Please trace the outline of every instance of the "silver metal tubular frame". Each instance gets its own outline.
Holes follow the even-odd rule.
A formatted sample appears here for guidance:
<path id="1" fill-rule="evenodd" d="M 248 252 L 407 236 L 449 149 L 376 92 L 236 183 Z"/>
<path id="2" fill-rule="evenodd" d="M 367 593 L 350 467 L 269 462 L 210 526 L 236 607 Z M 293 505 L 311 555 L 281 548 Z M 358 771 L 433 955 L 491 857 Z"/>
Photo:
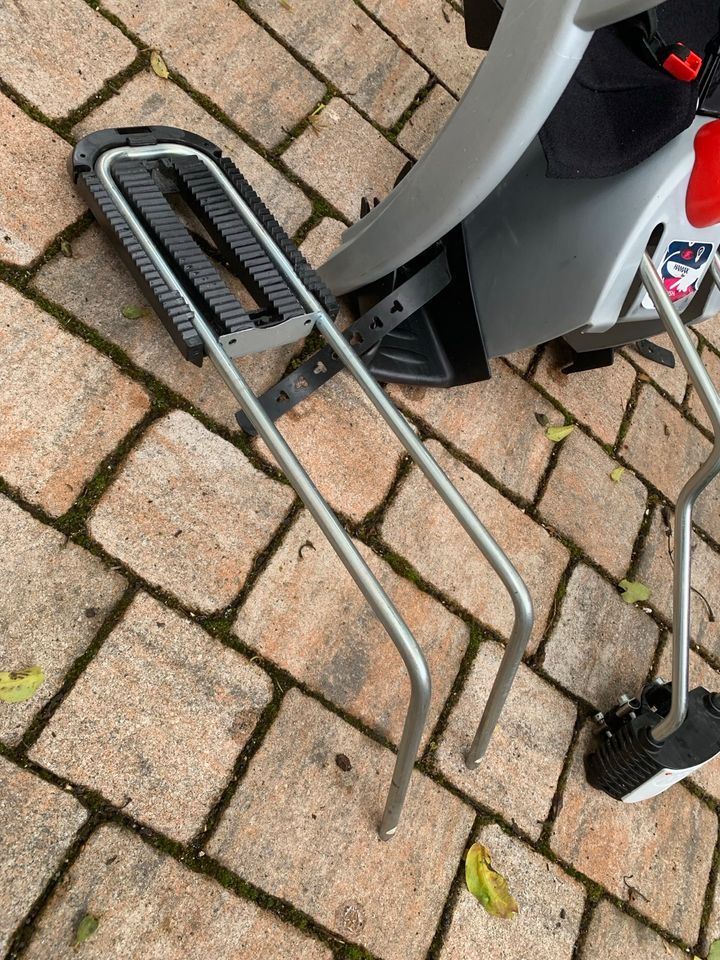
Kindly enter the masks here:
<path id="1" fill-rule="evenodd" d="M 468 767 L 476 766 L 487 746 L 528 643 L 534 622 L 532 602 L 527 587 L 511 562 L 369 372 L 318 301 L 303 284 L 282 251 L 265 232 L 256 217 L 217 165 L 207 156 L 178 144 L 164 144 L 152 147 L 118 148 L 105 152 L 97 162 L 96 173 L 162 275 L 175 289 L 179 284 L 112 179 L 111 164 L 122 156 L 149 159 L 159 155 L 197 156 L 217 178 L 238 211 L 307 310 L 316 315 L 318 329 L 364 391 L 382 417 L 493 568 L 511 596 L 515 617 L 510 639 L 468 757 Z M 389 839 L 396 831 L 427 716 L 432 685 L 425 658 L 417 642 L 348 536 L 277 429 L 185 292 L 180 289 L 193 314 L 193 322 L 209 355 L 229 389 L 333 547 L 398 649 L 410 676 L 411 696 L 380 831 L 382 839 Z"/>
<path id="2" fill-rule="evenodd" d="M 298 460 L 237 369 L 214 333 L 180 285 L 114 181 L 111 170 L 113 161 L 127 157 L 150 159 L 161 154 L 192 155 L 201 159 L 218 178 L 268 253 L 276 262 L 282 258 L 288 280 L 295 277 L 292 267 L 270 237 L 265 234 L 255 216 L 216 165 L 204 155 L 185 147 L 169 144 L 155 147 L 123 148 L 107 151 L 98 161 L 96 173 L 165 281 L 181 294 L 192 313 L 194 325 L 213 364 L 328 540 L 391 638 L 402 658 L 410 677 L 411 694 L 394 770 L 379 831 L 380 839 L 390 839 L 396 831 L 425 725 L 431 697 L 431 678 L 425 658 L 412 633 Z M 294 285 L 303 301 L 313 301 L 309 312 L 325 312 L 298 280 Z"/>
<path id="3" fill-rule="evenodd" d="M 692 511 L 698 496 L 720 472 L 720 397 L 687 330 L 670 299 L 655 265 L 649 255 L 645 252 L 640 268 L 641 278 L 710 419 L 714 435 L 714 443 L 709 457 L 684 485 L 677 499 L 674 536 L 672 697 L 669 714 L 652 731 L 652 738 L 660 743 L 678 730 L 686 718 L 688 705 L 690 617 Z M 717 257 L 713 267 L 713 277 L 717 280 L 720 275 Z"/>

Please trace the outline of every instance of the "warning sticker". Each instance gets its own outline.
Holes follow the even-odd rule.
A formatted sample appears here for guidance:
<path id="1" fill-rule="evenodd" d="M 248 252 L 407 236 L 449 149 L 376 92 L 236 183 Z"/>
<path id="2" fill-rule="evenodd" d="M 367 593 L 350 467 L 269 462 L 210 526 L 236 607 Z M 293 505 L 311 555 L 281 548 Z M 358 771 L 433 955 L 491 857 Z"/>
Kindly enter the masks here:
<path id="1" fill-rule="evenodd" d="M 708 242 L 671 241 L 668 245 L 659 269 L 664 285 L 671 300 L 681 309 L 688 303 L 697 290 L 713 253 L 713 244 Z M 654 309 L 651 298 L 646 293 L 641 305 L 647 309 Z"/>

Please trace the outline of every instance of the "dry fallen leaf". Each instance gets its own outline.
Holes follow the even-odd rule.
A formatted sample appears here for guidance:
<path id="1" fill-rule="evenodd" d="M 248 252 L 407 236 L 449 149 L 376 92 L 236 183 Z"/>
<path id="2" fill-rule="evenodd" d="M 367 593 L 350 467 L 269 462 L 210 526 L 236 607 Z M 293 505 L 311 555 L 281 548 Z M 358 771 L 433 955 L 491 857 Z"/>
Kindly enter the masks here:
<path id="1" fill-rule="evenodd" d="M 0 701 L 8 703 L 16 703 L 24 701 L 32 697 L 45 679 L 44 671 L 36 665 L 23 670 L 6 672 L 0 672 Z"/>
<path id="2" fill-rule="evenodd" d="M 508 889 L 507 880 L 493 869 L 491 865 L 491 854 L 485 846 L 479 843 L 474 843 L 468 852 L 466 857 L 465 876 L 468 889 L 479 901 L 488 914 L 505 919 L 509 919 L 518 912 L 518 906 Z"/>
<path id="3" fill-rule="evenodd" d="M 316 133 L 325 128 L 326 124 L 322 123 L 320 119 L 320 115 L 325 108 L 325 104 L 319 104 L 312 112 L 309 116 L 308 120 L 310 125 Z"/>
<path id="4" fill-rule="evenodd" d="M 169 77 L 169 71 L 162 56 L 158 50 L 152 50 L 150 57 L 150 62 L 151 68 L 156 75 L 161 78 L 166 79 Z"/>
<path id="5" fill-rule="evenodd" d="M 566 438 L 574 429 L 574 425 L 565 425 L 561 426 L 551 426 L 547 427 L 545 434 L 547 438 L 554 442 L 558 442 Z"/>

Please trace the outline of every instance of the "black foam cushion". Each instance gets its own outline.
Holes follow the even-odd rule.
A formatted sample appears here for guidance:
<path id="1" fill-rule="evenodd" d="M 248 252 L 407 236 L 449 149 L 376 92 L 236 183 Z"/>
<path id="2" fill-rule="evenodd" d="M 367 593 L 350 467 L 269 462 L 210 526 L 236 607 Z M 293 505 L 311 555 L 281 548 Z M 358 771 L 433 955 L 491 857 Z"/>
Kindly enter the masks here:
<path id="1" fill-rule="evenodd" d="M 683 82 L 643 59 L 626 26 L 621 23 L 596 31 L 572 80 L 541 131 L 540 138 L 546 156 L 548 176 L 558 178 L 601 178 L 628 170 L 649 157 L 690 125 L 695 117 L 698 93 L 697 84 Z M 667 43 L 681 42 L 702 56 L 717 32 L 720 6 L 716 0 L 667 0 L 657 8 L 659 33 Z"/>

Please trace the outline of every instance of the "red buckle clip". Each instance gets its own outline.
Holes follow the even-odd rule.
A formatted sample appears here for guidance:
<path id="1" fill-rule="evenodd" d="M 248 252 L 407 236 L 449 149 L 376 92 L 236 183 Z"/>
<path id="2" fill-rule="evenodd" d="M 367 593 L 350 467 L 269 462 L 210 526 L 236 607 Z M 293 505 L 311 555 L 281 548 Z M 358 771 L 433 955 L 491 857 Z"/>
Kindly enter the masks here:
<path id="1" fill-rule="evenodd" d="M 675 43 L 671 51 L 662 64 L 664 70 L 680 81 L 691 82 L 696 79 L 703 64 L 702 58 L 688 47 L 681 43 Z"/>

